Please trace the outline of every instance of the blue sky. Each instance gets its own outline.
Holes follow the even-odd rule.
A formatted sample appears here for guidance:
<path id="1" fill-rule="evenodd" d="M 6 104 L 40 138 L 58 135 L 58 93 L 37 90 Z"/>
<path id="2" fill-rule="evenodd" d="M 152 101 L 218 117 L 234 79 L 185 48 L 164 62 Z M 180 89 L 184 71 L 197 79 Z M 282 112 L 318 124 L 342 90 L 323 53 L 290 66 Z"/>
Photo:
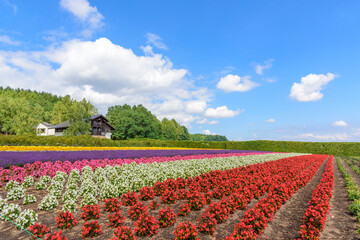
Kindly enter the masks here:
<path id="1" fill-rule="evenodd" d="M 119 104 L 142 104 L 154 113 L 160 120 L 164 117 L 173 118 L 188 127 L 191 133 L 222 134 L 233 140 L 250 140 L 353 141 L 360 141 L 360 85 L 359 78 L 360 60 L 360 1 L 354 1 L 133 1 L 68 0 L 52 1 L 36 1 L 0 0 L 0 85 L 49 92 L 60 95 L 68 94 L 77 99 L 87 98 L 105 115 L 108 106 Z"/>

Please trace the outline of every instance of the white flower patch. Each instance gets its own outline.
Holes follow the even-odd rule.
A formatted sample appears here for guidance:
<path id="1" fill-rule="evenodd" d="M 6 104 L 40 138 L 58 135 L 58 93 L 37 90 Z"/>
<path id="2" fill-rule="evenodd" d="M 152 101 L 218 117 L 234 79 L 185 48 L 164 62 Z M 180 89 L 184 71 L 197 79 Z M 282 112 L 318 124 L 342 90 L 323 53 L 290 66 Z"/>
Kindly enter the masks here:
<path id="1" fill-rule="evenodd" d="M 0 218 L 5 219 L 1 216 L 4 216 L 5 218 L 6 219 L 13 220 L 17 218 L 21 212 L 21 208 L 17 205 L 12 203 L 11 204 L 5 205 L 2 210 Z"/>
<path id="2" fill-rule="evenodd" d="M 43 175 L 45 176 L 41 176 L 39 182 L 50 183 L 51 181 L 51 177 L 47 175 Z"/>
<path id="3" fill-rule="evenodd" d="M 38 207 L 39 209 L 44 210 L 50 210 L 54 208 L 58 205 L 57 197 L 53 195 L 49 195 L 51 194 L 47 195 L 42 199 L 42 200 Z"/>
<path id="4" fill-rule="evenodd" d="M 62 210 L 64 212 L 68 211 L 70 212 L 74 212 L 72 213 L 76 212 L 77 206 L 76 201 L 75 201 L 71 199 L 70 199 L 66 201 L 65 200 Z"/>
<path id="5" fill-rule="evenodd" d="M 47 185 L 45 181 L 41 181 L 41 179 L 39 182 L 35 183 L 35 186 L 36 190 L 43 190 L 47 188 Z"/>
<path id="6" fill-rule="evenodd" d="M 25 190 L 22 186 L 18 186 L 13 188 L 8 192 L 7 197 L 8 200 L 12 200 L 21 199 L 25 197 Z"/>
<path id="7" fill-rule="evenodd" d="M 80 190 L 80 195 L 83 196 L 89 194 L 93 195 L 95 198 L 98 195 L 99 191 L 97 186 L 92 180 L 88 179 L 83 181 Z"/>
<path id="8" fill-rule="evenodd" d="M 9 191 L 14 188 L 19 187 L 20 185 L 19 183 L 13 180 L 10 180 L 6 186 L 5 188 L 8 192 Z"/>
<path id="9" fill-rule="evenodd" d="M 62 196 L 62 202 L 66 202 L 70 200 L 75 201 L 77 200 L 79 196 L 79 192 L 77 190 L 73 189 L 67 189 L 63 195 Z"/>
<path id="10" fill-rule="evenodd" d="M 110 182 L 106 182 L 103 186 L 100 191 L 100 198 L 103 199 L 107 199 L 113 197 L 119 197 L 119 193 L 118 189 L 114 184 L 113 186 Z"/>
<path id="11" fill-rule="evenodd" d="M 38 221 L 38 214 L 32 210 L 27 209 L 22 212 L 21 212 L 19 216 L 16 220 L 16 223 L 22 227 L 22 228 L 26 229 L 34 223 Z"/>
<path id="12" fill-rule="evenodd" d="M 83 199 L 81 203 L 81 207 L 83 207 L 87 205 L 94 205 L 98 204 L 98 202 L 96 198 L 91 194 L 85 194 L 83 197 Z"/>
<path id="13" fill-rule="evenodd" d="M 36 197 L 33 195 L 26 195 L 24 199 L 23 204 L 25 205 L 29 204 L 37 202 L 36 201 Z"/>
<path id="14" fill-rule="evenodd" d="M 32 176 L 29 176 L 25 177 L 22 185 L 25 189 L 26 188 L 34 185 L 34 181 L 35 182 L 33 177 Z"/>

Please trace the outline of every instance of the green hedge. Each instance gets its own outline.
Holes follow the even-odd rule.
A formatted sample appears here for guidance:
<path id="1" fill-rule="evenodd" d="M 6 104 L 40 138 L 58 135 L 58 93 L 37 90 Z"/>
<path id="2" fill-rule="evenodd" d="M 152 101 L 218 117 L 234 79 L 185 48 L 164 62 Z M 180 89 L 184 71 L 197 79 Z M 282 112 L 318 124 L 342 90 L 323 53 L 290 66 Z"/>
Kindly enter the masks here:
<path id="1" fill-rule="evenodd" d="M 27 145 L 50 146 L 117 146 L 160 147 L 172 147 L 195 148 L 205 148 L 228 149 L 251 150 L 271 151 L 280 152 L 316 153 L 321 154 L 330 154 L 344 156 L 360 156 L 360 143 L 340 142 L 301 142 L 279 141 L 267 141 L 263 140 L 253 141 L 235 141 L 217 142 L 195 141 L 171 141 L 147 139 L 143 139 L 123 140 L 115 141 L 107 139 L 94 138 L 90 136 L 66 136 L 62 137 L 48 136 L 30 136 L 0 135 L 0 145 Z"/>

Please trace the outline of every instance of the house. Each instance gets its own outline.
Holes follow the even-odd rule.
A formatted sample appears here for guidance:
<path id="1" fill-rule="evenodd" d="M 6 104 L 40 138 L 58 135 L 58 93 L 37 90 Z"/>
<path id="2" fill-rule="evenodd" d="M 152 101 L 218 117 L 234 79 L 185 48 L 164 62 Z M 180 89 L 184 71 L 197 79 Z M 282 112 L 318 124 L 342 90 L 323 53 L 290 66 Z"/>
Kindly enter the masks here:
<path id="1" fill-rule="evenodd" d="M 104 116 L 102 114 L 98 114 L 96 115 L 92 115 L 90 118 L 91 127 L 90 132 L 91 130 L 91 135 L 94 137 L 106 138 L 111 139 L 111 131 L 116 129 L 114 127 L 109 124 L 109 120 Z M 47 136 L 52 135 L 59 136 L 63 136 L 64 132 L 70 125 L 69 119 L 56 125 L 51 125 L 45 122 L 41 123 L 36 127 L 37 135 L 42 136 Z"/>

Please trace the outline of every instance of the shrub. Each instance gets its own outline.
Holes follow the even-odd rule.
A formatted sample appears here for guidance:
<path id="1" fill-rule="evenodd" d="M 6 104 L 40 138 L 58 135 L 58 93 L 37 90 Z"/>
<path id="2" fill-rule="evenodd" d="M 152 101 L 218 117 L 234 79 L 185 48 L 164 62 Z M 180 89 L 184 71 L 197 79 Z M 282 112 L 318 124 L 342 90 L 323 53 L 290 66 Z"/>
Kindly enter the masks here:
<path id="1" fill-rule="evenodd" d="M 156 210 L 159 206 L 160 204 L 156 201 L 154 200 L 150 202 L 150 209 L 152 210 Z"/>
<path id="2" fill-rule="evenodd" d="M 358 215 L 360 212 L 360 200 L 356 200 L 350 204 L 349 209 L 351 213 L 352 214 L 356 216 L 358 216 Z"/>
<path id="3" fill-rule="evenodd" d="M 347 191 L 348 197 L 349 200 L 353 200 L 360 199 L 360 192 L 357 190 L 349 190 Z"/>
<path id="4" fill-rule="evenodd" d="M 190 213 L 191 212 L 190 207 L 190 205 L 186 203 L 179 206 L 179 211 L 178 215 L 181 216 L 187 216 L 189 212 Z"/>
<path id="5" fill-rule="evenodd" d="M 134 223 L 135 227 L 135 231 L 136 235 L 141 236 L 148 236 L 150 237 L 157 233 L 159 228 L 159 225 L 154 216 L 150 215 L 144 215 L 144 214 L 139 217 L 139 219 Z"/>
<path id="6" fill-rule="evenodd" d="M 68 240 L 68 238 L 62 235 L 62 231 L 57 232 L 55 231 L 56 232 L 47 235 L 45 239 L 46 240 Z"/>
<path id="7" fill-rule="evenodd" d="M 218 203 L 214 202 L 209 205 L 209 206 L 205 211 L 207 212 L 216 219 L 217 223 L 223 223 L 228 217 L 230 213 L 229 212 L 228 208 L 221 204 L 221 202 Z"/>
<path id="8" fill-rule="evenodd" d="M 135 192 L 131 192 L 129 191 L 128 193 L 124 193 L 121 197 L 121 201 L 122 205 L 127 206 L 132 206 L 138 202 L 138 198 Z"/>
<path id="9" fill-rule="evenodd" d="M 32 210 L 28 209 L 25 209 L 24 211 L 20 213 L 19 217 L 16 219 L 16 223 L 23 228 L 26 229 L 38 220 L 38 214 Z"/>
<path id="10" fill-rule="evenodd" d="M 44 225 L 42 224 L 35 223 L 29 227 L 29 231 L 34 235 L 39 238 L 42 238 L 45 234 L 49 232 L 50 229 Z M 33 239 L 36 239 L 34 236 Z"/>
<path id="11" fill-rule="evenodd" d="M 25 205 L 29 204 L 37 202 L 36 201 L 36 197 L 32 195 L 26 195 L 24 199 L 23 204 Z"/>
<path id="12" fill-rule="evenodd" d="M 103 200 L 105 204 L 104 205 L 105 211 L 110 212 L 115 212 L 119 210 L 120 206 L 120 201 L 116 198 L 112 197 L 114 198 L 105 199 Z"/>
<path id="13" fill-rule="evenodd" d="M 87 205 L 81 209 L 83 210 L 83 211 L 81 215 L 81 218 L 86 220 L 95 219 L 101 218 L 100 217 L 100 209 L 99 205 L 95 204 L 97 205 Z"/>
<path id="14" fill-rule="evenodd" d="M 139 202 L 132 206 L 131 206 L 128 212 L 129 217 L 134 220 L 138 220 L 141 215 L 147 215 L 148 213 L 148 207 L 143 204 L 142 202 Z"/>
<path id="15" fill-rule="evenodd" d="M 153 199 L 155 197 L 155 193 L 152 187 L 144 186 L 146 187 L 141 188 L 139 191 L 139 197 L 140 199 L 145 201 L 148 200 Z"/>
<path id="16" fill-rule="evenodd" d="M 89 222 L 85 222 L 82 228 L 82 236 L 83 238 L 90 237 L 94 237 L 98 236 L 102 234 L 102 226 L 98 224 L 98 221 L 93 221 Z"/>
<path id="17" fill-rule="evenodd" d="M 65 212 L 59 212 L 58 217 L 55 218 L 57 225 L 57 227 L 62 229 L 71 228 L 77 225 L 78 221 L 77 220 L 71 212 L 67 211 Z"/>
<path id="18" fill-rule="evenodd" d="M 136 238 L 133 233 L 132 229 L 125 226 L 119 226 L 115 231 L 114 233 L 117 238 L 117 239 L 122 240 L 135 240 Z"/>
<path id="19" fill-rule="evenodd" d="M 215 227 L 217 223 L 217 220 L 213 217 L 215 216 L 210 215 L 208 212 L 204 212 L 198 219 L 198 227 L 199 231 L 207 235 L 213 235 L 214 231 L 215 231 Z"/>
<path id="20" fill-rule="evenodd" d="M 118 227 L 122 226 L 123 223 L 125 219 L 125 216 L 123 216 L 121 211 L 119 210 L 116 212 L 108 215 L 109 220 L 110 224 L 109 222 L 108 226 L 113 227 Z"/>
<path id="21" fill-rule="evenodd" d="M 196 229 L 196 226 L 189 221 L 187 222 L 183 222 L 178 225 L 176 229 L 173 233 L 175 236 L 175 240 L 197 240 L 200 238 L 197 238 L 198 233 Z"/>
<path id="22" fill-rule="evenodd" d="M 39 209 L 44 210 L 50 210 L 54 208 L 58 205 L 58 202 L 56 197 L 52 195 L 46 195 L 42 200 L 39 205 Z"/>
<path id="23" fill-rule="evenodd" d="M 163 193 L 161 197 L 161 202 L 167 204 L 174 204 L 176 203 L 177 195 L 174 191 L 165 190 L 167 191 L 163 192 Z"/>
<path id="24" fill-rule="evenodd" d="M 177 217 L 177 216 L 172 208 L 168 207 L 164 208 L 159 211 L 158 220 L 160 227 L 163 228 L 174 225 L 176 223 Z"/>
<path id="25" fill-rule="evenodd" d="M 17 219 L 21 212 L 21 208 L 17 205 L 12 203 L 11 204 L 5 205 L 2 210 L 0 218 L 6 217 L 6 219 L 12 220 Z"/>

